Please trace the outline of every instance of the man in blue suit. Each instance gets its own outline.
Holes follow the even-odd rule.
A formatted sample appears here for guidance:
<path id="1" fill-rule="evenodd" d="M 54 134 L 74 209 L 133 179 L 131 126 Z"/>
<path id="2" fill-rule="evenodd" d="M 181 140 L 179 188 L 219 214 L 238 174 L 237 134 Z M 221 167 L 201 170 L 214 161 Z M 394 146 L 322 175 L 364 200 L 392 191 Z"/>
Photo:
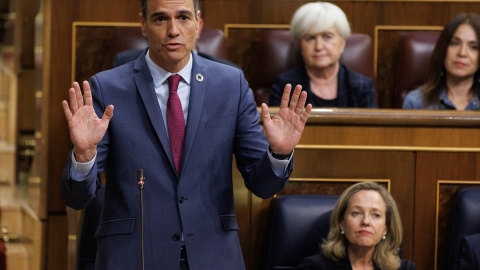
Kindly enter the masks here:
<path id="1" fill-rule="evenodd" d="M 75 209 L 81 209 L 88 205 L 101 185 L 100 176 L 104 172 L 106 177 L 105 196 L 101 219 L 96 235 L 98 242 L 96 269 L 138 269 L 141 264 L 139 191 L 136 179 L 138 169 L 144 169 L 146 183 L 143 191 L 145 248 L 145 269 L 245 269 L 237 233 L 238 227 L 234 210 L 232 182 L 232 158 L 233 154 L 248 189 L 261 198 L 269 198 L 284 187 L 293 168 L 292 154 L 294 146 L 298 143 L 311 110 L 311 105 L 305 106 L 306 94 L 301 92 L 301 86 L 297 86 L 289 105 L 291 86 L 287 84 L 279 112 L 271 119 L 266 104 L 262 104 L 261 116 L 265 130 L 264 135 L 251 89 L 239 69 L 207 60 L 192 53 L 198 28 L 198 0 L 140 0 L 141 12 L 139 16 L 143 34 L 149 39 L 149 48 L 135 61 L 95 75 L 87 82 L 83 82 L 83 97 L 79 84 L 75 82 L 69 92 L 69 102 L 62 102 L 73 146 L 62 176 L 62 193 L 67 205 Z M 169 85 L 172 73 L 180 76 L 177 93 L 181 104 L 182 120 L 168 121 L 171 109 Z M 181 123 L 185 129 L 184 136 L 172 131 L 169 125 Z M 179 159 L 175 142 L 180 136 L 183 141 Z"/>

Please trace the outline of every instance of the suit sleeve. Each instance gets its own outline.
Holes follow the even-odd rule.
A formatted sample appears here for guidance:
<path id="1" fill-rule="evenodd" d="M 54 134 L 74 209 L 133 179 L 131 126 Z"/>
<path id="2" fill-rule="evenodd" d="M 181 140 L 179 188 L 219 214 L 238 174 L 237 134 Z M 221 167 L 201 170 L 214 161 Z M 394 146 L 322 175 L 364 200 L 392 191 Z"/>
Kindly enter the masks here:
<path id="1" fill-rule="evenodd" d="M 235 135 L 234 150 L 237 166 L 243 177 L 245 182 L 245 186 L 257 196 L 261 198 L 268 198 L 274 195 L 282 189 L 287 182 L 293 167 L 293 159 L 287 166 L 285 173 L 281 176 L 277 176 L 273 169 L 267 153 L 268 143 L 263 132 L 263 127 L 258 123 L 260 122 L 259 113 L 257 109 L 252 90 L 248 86 L 248 84 L 240 70 L 240 95 Z"/>

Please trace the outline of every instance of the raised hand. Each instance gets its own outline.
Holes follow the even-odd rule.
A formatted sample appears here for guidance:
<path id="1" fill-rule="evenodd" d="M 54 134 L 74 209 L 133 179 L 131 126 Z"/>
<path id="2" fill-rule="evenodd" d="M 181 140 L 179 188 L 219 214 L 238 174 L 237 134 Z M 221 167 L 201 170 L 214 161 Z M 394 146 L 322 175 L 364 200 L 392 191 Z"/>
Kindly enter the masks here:
<path id="1" fill-rule="evenodd" d="M 71 140 L 74 146 L 75 159 L 79 162 L 87 162 L 93 159 L 96 153 L 96 149 L 97 145 L 101 140 L 105 134 L 110 120 L 113 116 L 114 105 L 109 105 L 105 110 L 103 117 L 100 119 L 95 112 L 93 106 L 91 90 L 88 82 L 84 80 L 83 85 L 84 97 L 82 94 L 79 84 L 75 81 L 69 91 L 70 107 L 66 100 L 62 100 L 62 105 L 69 127 Z"/>
<path id="2" fill-rule="evenodd" d="M 264 102 L 262 106 L 261 116 L 264 126 L 267 139 L 271 148 L 275 153 L 282 154 L 289 154 L 299 141 L 312 108 L 312 104 L 308 104 L 305 108 L 307 93 L 301 90 L 302 88 L 300 84 L 296 86 L 289 105 L 290 95 L 292 86 L 288 83 L 284 89 L 279 111 L 273 119 L 270 118 L 268 107 Z"/>

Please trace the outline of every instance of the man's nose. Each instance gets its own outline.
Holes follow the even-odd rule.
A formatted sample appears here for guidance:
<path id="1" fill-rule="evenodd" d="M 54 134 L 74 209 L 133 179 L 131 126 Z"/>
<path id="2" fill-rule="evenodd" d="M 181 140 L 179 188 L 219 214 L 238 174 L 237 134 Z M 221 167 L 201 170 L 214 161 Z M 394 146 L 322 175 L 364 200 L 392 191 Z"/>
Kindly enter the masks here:
<path id="1" fill-rule="evenodd" d="M 168 34 L 169 36 L 174 37 L 179 35 L 179 29 L 178 22 L 175 20 L 171 20 L 168 25 L 168 30 L 167 28 Z"/>

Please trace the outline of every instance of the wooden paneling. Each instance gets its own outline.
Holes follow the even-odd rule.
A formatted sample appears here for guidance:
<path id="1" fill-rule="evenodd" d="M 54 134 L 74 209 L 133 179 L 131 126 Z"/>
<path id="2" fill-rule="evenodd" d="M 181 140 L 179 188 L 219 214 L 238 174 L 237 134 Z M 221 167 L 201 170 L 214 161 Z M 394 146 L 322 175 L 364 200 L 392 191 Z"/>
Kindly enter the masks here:
<path id="1" fill-rule="evenodd" d="M 89 80 L 89 78 L 99 72 L 113 68 L 113 63 L 116 55 L 124 50 L 137 49 L 145 49 L 148 45 L 148 40 L 142 35 L 139 23 L 87 23 L 75 22 L 73 26 L 74 30 L 73 36 L 75 44 L 72 54 L 74 54 L 72 66 L 73 81 L 78 81 Z"/>
<path id="2" fill-rule="evenodd" d="M 42 135 L 46 142 L 44 150 L 47 154 L 48 163 L 47 174 L 48 187 L 47 206 L 47 211 L 51 213 L 65 213 L 65 205 L 61 194 L 59 182 L 61 175 L 71 143 L 69 137 L 69 132 L 61 104 L 61 101 L 68 98 L 68 90 L 71 86 L 71 51 L 72 23 L 79 6 L 77 1 L 52 1 L 51 10 L 45 12 L 52 14 L 50 28 L 51 37 L 49 46 L 44 49 L 51 52 L 51 58 L 44 57 L 44 65 L 50 65 L 50 71 L 48 77 L 49 87 L 43 89 L 42 115 L 49 121 L 48 126 Z M 83 3 L 87 1 L 80 1 Z"/>
<path id="3" fill-rule="evenodd" d="M 65 216 L 63 215 L 54 215 L 50 214 L 48 223 L 47 228 L 47 235 L 46 264 L 45 269 L 52 270 L 63 270 L 67 269 L 67 260 L 68 256 L 67 241 L 67 228 L 68 228 Z"/>
<path id="4" fill-rule="evenodd" d="M 138 0 L 130 1 L 125 0 L 121 1 L 117 1 L 113 2 L 108 0 L 90 0 L 86 1 L 83 0 L 79 1 L 75 1 L 75 16 L 72 21 L 91 21 L 114 22 L 139 22 L 140 5 Z M 73 2 L 71 0 L 67 2 Z"/>
<path id="5" fill-rule="evenodd" d="M 31 68 L 29 69 L 24 69 L 18 77 L 18 101 L 17 126 L 19 133 L 24 132 L 33 132 L 35 128 L 35 117 L 31 117 L 34 115 L 35 103 L 35 70 Z"/>
<path id="6" fill-rule="evenodd" d="M 441 180 L 461 181 L 479 181 L 477 168 L 479 153 L 445 153 L 419 152 L 417 154 L 415 192 L 416 196 L 415 207 L 414 260 L 419 269 L 433 269 L 435 261 L 435 240 L 436 222 L 437 182 Z M 448 243 L 448 234 L 439 235 L 439 242 Z M 448 245 L 437 247 L 439 254 L 444 254 L 448 249 Z M 437 269 L 445 269 L 441 263 Z M 445 224 L 443 219 L 441 224 Z"/>

